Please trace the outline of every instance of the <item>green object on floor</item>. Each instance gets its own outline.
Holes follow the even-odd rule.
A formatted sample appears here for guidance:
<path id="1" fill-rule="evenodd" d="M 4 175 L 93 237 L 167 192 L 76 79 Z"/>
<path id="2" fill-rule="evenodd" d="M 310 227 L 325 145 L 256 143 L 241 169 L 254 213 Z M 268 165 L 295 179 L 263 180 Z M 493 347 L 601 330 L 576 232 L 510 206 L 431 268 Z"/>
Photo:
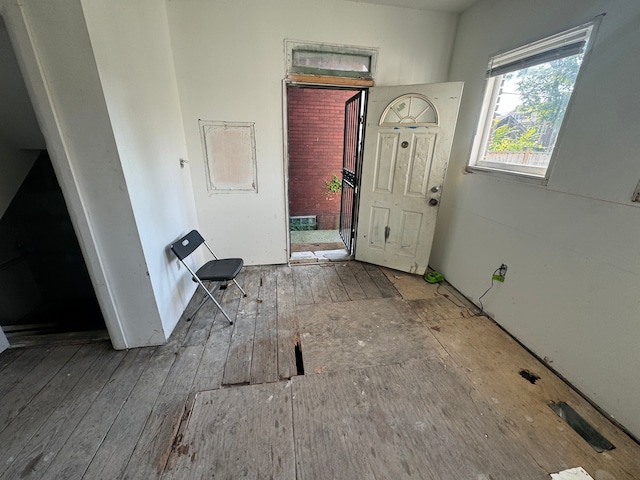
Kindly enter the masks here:
<path id="1" fill-rule="evenodd" d="M 425 281 L 432 284 L 439 283 L 443 281 L 444 279 L 443 275 L 441 273 L 434 271 L 430 272 L 427 272 L 424 277 Z"/>

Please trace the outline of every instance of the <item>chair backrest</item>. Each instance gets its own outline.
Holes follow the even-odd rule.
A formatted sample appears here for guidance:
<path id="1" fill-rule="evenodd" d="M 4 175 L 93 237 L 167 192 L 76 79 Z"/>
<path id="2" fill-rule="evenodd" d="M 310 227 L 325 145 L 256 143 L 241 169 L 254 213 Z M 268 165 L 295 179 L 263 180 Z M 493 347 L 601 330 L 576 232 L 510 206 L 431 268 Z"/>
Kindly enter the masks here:
<path id="1" fill-rule="evenodd" d="M 177 257 L 181 260 L 187 257 L 201 245 L 204 243 L 204 240 L 197 230 L 193 230 L 183 237 L 177 242 L 171 245 L 170 248 Z"/>

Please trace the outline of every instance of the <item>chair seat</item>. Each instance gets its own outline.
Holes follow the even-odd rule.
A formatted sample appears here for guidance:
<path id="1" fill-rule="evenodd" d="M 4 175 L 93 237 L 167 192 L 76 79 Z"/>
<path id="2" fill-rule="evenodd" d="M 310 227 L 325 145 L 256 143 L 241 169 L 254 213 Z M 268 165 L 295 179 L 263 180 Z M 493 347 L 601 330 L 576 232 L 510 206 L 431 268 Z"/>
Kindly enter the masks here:
<path id="1" fill-rule="evenodd" d="M 235 278 L 243 267 L 243 259 L 239 258 L 228 258 L 226 259 L 212 260 L 203 265 L 201 268 L 197 270 L 196 274 L 202 281 L 220 281 L 231 280 Z"/>

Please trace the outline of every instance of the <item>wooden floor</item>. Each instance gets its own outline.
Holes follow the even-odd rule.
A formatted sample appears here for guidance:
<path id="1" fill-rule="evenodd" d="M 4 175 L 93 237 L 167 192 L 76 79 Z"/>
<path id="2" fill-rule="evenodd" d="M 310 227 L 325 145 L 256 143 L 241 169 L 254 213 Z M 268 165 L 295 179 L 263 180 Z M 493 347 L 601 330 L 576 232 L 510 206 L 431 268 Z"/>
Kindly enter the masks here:
<path id="1" fill-rule="evenodd" d="M 209 301 L 191 321 L 186 320 L 203 296 L 197 292 L 166 346 L 114 352 L 107 342 L 16 348 L 0 354 L 0 479 L 192 479 L 206 478 L 395 479 L 544 480 L 552 473 L 581 465 L 595 480 L 640 479 L 640 447 L 487 318 L 473 315 L 478 312 L 452 289 L 430 285 L 419 277 L 354 262 L 319 265 L 245 267 L 238 280 L 250 295 L 243 299 L 232 285 L 218 295 L 235 322 L 231 327 Z M 617 447 L 609 452 L 597 453 L 547 406 L 551 401 L 566 401 Z M 540 378 L 532 384 L 519 374 L 525 370 Z"/>

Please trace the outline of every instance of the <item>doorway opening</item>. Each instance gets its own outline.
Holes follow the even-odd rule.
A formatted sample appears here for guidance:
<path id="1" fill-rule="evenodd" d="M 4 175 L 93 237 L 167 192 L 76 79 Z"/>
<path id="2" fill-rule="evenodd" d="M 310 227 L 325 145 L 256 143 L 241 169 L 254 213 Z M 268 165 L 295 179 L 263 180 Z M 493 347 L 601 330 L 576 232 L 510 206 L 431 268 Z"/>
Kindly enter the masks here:
<path id="1" fill-rule="evenodd" d="M 4 173 L 3 192 L 0 196 L 0 326 L 13 346 L 36 342 L 37 337 L 48 343 L 52 338 L 46 334 L 104 331 L 106 336 L 105 324 L 66 204 L 48 153 L 4 20 L 0 16 L 0 102 L 10 107 L 0 111 L 0 166 Z"/>
<path id="2" fill-rule="evenodd" d="M 25 179 L 0 220 L 0 240 L 4 246 L 0 277 L 5 287 L 2 294 L 4 309 L 0 318 L 2 327 L 10 341 L 29 335 L 105 330 L 105 325 L 71 221 L 47 151 L 43 150 L 38 156 Z"/>
<path id="3" fill-rule="evenodd" d="M 355 121 L 349 126 L 347 105 L 349 100 L 364 91 L 360 88 L 344 88 L 303 85 L 287 85 L 288 143 L 288 175 L 289 229 L 292 260 L 304 261 L 341 260 L 350 258 L 353 253 L 353 236 L 355 224 L 352 220 L 356 207 L 357 198 L 353 176 L 345 165 L 350 143 L 358 142 L 354 152 L 359 155 L 361 150 L 360 141 L 362 125 L 361 103 L 358 103 Z M 350 133 L 355 130 L 355 139 Z"/>

